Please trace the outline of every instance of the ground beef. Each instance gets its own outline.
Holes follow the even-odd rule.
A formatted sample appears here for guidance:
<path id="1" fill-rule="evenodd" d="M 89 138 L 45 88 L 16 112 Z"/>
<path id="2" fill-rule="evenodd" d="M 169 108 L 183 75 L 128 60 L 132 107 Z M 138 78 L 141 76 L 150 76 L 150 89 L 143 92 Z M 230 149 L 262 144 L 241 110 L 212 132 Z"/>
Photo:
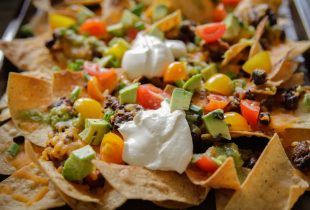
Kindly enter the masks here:
<path id="1" fill-rule="evenodd" d="M 142 108 L 140 105 L 136 104 L 131 104 L 121 105 L 115 96 L 108 96 L 105 101 L 105 105 L 104 103 L 105 110 L 111 109 L 114 113 L 111 118 L 110 121 L 111 124 L 113 129 L 118 129 L 120 125 L 124 123 L 125 122 L 133 120 L 134 116 L 138 113 L 137 112 L 141 110 Z"/>
<path id="2" fill-rule="evenodd" d="M 309 170 L 310 168 L 310 148 L 309 150 L 310 145 L 310 141 L 300 141 L 302 142 L 293 143 L 296 144 L 293 149 L 292 152 L 292 156 L 291 154 L 292 161 L 297 168 L 301 170 Z"/>
<path id="3" fill-rule="evenodd" d="M 212 61 L 217 62 L 219 62 L 223 60 L 223 56 L 225 52 L 229 49 L 230 46 L 227 43 L 220 40 L 211 43 L 207 43 L 203 45 L 203 51 L 205 51 L 209 52 L 209 55 Z"/>

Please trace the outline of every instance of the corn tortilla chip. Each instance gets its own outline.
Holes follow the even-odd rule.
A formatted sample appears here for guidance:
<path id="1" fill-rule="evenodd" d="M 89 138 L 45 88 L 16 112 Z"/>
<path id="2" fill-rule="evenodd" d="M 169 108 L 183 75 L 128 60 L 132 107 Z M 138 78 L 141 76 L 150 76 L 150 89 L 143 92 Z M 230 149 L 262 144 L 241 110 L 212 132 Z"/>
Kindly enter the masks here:
<path id="1" fill-rule="evenodd" d="M 16 170 L 14 166 L 10 163 L 11 156 L 7 153 L 7 150 L 13 142 L 13 137 L 14 137 L 20 134 L 19 133 L 14 124 L 11 120 L 0 127 L 0 174 L 6 175 L 10 175 L 11 174 Z"/>
<path id="2" fill-rule="evenodd" d="M 216 210 L 224 210 L 227 204 L 231 198 L 234 192 L 234 190 L 222 189 L 217 189 L 215 192 L 215 198 L 216 206 Z"/>
<path id="3" fill-rule="evenodd" d="M 129 199 L 138 199 L 154 201 L 175 201 L 195 205 L 200 204 L 205 198 L 209 189 L 194 185 L 189 181 L 185 175 L 181 175 L 174 172 L 160 171 L 153 171 L 137 166 L 119 165 L 106 163 L 102 161 L 94 160 L 93 162 L 105 178 L 116 190 Z"/>
<path id="4" fill-rule="evenodd" d="M 193 164 L 189 165 L 186 171 L 186 175 L 191 181 L 194 184 L 206 187 L 218 188 L 235 189 L 239 189 L 240 187 L 240 183 L 237 172 L 235 168 L 235 166 L 233 158 L 229 157 L 213 174 L 206 173 L 202 171 L 194 165 Z"/>
<path id="5" fill-rule="evenodd" d="M 7 92 L 5 92 L 2 96 L 0 100 L 0 110 L 1 110 L 8 107 L 8 101 Z"/>
<path id="6" fill-rule="evenodd" d="M 56 64 L 53 59 L 47 48 L 45 48 L 45 41 L 51 36 L 48 34 L 44 34 L 44 35 L 37 37 L 25 39 L 17 39 L 10 42 L 0 41 L 0 48 L 4 53 L 5 55 L 14 65 L 23 70 L 30 71 L 38 71 L 36 70 L 49 71 Z"/>
<path id="7" fill-rule="evenodd" d="M 0 122 L 3 122 L 8 120 L 12 117 L 11 116 L 9 108 L 5 108 L 1 110 L 0 111 Z"/>
<path id="8" fill-rule="evenodd" d="M 60 190 L 58 190 L 58 192 L 72 209 L 79 210 L 87 210 L 91 209 L 96 210 L 112 210 L 116 209 L 125 203 L 127 199 L 115 190 L 107 183 L 105 183 L 103 196 L 100 200 L 101 204 L 89 202 L 84 202 L 70 197 Z"/>
<path id="9" fill-rule="evenodd" d="M 23 209 L 45 209 L 63 206 L 65 204 L 63 200 L 59 196 L 56 192 L 46 176 L 33 164 L 29 164 L 15 172 L 9 177 L 0 183 L 0 207 L 2 210 Z"/>
<path id="10" fill-rule="evenodd" d="M 253 45 L 253 40 L 246 40 L 237 43 L 233 45 L 225 52 L 224 56 L 224 60 L 223 60 L 221 65 L 223 66 L 227 65 L 230 61 L 243 51 L 243 50 L 252 45 Z"/>
<path id="11" fill-rule="evenodd" d="M 250 58 L 252 57 L 256 54 L 262 49 L 260 45 L 260 39 L 264 32 L 264 30 L 268 20 L 268 18 L 267 16 L 261 20 L 256 29 L 256 32 L 253 39 L 253 43 L 250 50 L 249 57 Z"/>
<path id="12" fill-rule="evenodd" d="M 39 160 L 33 149 L 32 144 L 28 141 L 26 141 L 26 151 L 29 156 L 49 177 L 56 187 L 64 196 L 64 200 L 73 208 L 77 207 L 81 204 L 86 207 L 91 207 L 97 209 L 103 209 L 107 210 L 110 209 L 114 209 L 122 205 L 127 199 L 119 193 L 106 183 L 102 190 L 101 188 L 98 193 L 92 194 L 77 184 L 73 184 L 73 183 L 66 180 L 64 178 L 57 170 L 54 166 L 53 162 L 49 161 Z"/>
<path id="13" fill-rule="evenodd" d="M 283 148 L 280 140 L 277 134 L 275 134 L 268 144 L 255 165 L 242 185 L 240 190 L 235 192 L 225 208 L 226 210 L 235 209 L 245 209 L 249 210 L 254 209 L 290 209 L 297 200 L 300 195 L 307 189 L 308 183 L 295 174 L 295 170 L 288 159 Z"/>
<path id="14" fill-rule="evenodd" d="M 211 0 L 199 0 L 189 4 L 187 0 L 173 0 L 173 3 L 176 8 L 181 9 L 183 15 L 187 17 L 189 19 L 199 23 L 205 23 L 209 21 L 212 21 L 213 15 L 212 11 L 213 11 L 215 6 L 214 5 Z"/>
<path id="15" fill-rule="evenodd" d="M 50 126 L 45 124 L 26 122 L 22 119 L 21 112 L 28 110 L 35 109 L 39 110 L 44 112 L 48 106 L 52 103 L 52 91 L 51 84 L 45 80 L 39 79 L 32 77 L 23 75 L 16 73 L 10 73 L 8 83 L 8 103 L 9 107 L 12 117 L 13 121 L 18 128 L 24 133 L 26 138 L 33 142 L 35 144 L 39 146 L 45 147 L 47 143 L 48 139 L 48 135 L 52 130 Z"/>
<path id="16" fill-rule="evenodd" d="M 60 72 L 54 73 L 53 78 L 53 97 L 56 98 L 66 96 L 68 97 L 72 90 L 77 86 L 81 87 L 81 90 L 84 90 L 84 80 L 83 73 L 81 72 L 75 72 L 77 73 L 66 71 L 62 71 Z"/>
<path id="17" fill-rule="evenodd" d="M 258 131 L 253 131 L 255 132 L 251 131 L 230 131 L 231 136 L 232 138 L 245 137 L 254 137 L 252 136 L 257 137 L 266 138 L 270 139 L 271 137 L 272 136 L 268 136 L 268 135 Z"/>
<path id="18" fill-rule="evenodd" d="M 303 85 L 304 83 L 304 73 L 302 72 L 297 72 L 292 75 L 290 79 L 289 79 L 285 82 L 283 82 L 280 86 L 280 88 L 284 88 L 287 89 L 295 87 L 299 85 Z"/>
<path id="19" fill-rule="evenodd" d="M 181 203 L 182 202 L 168 201 L 164 201 L 158 202 L 159 201 L 155 202 L 152 202 L 155 204 L 161 207 L 169 209 L 184 209 L 188 208 L 192 206 L 191 204 Z"/>
<path id="20" fill-rule="evenodd" d="M 102 16 L 106 23 L 109 25 L 119 22 L 122 16 L 123 11 L 131 6 L 128 0 L 118 1 L 108 0 L 104 0 L 106 1 L 102 1 L 101 5 L 102 11 Z"/>

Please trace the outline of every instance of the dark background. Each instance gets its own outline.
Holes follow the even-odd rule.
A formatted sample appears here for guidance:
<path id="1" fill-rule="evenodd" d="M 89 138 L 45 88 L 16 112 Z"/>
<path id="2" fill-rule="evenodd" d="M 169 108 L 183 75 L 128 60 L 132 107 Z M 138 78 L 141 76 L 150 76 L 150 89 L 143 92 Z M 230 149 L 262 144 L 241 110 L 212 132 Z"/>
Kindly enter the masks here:
<path id="1" fill-rule="evenodd" d="M 17 9 L 20 5 L 23 0 L 0 0 L 0 33 L 1 37 L 3 33 L 5 29 L 5 28 L 9 22 L 13 17 L 16 12 Z"/>

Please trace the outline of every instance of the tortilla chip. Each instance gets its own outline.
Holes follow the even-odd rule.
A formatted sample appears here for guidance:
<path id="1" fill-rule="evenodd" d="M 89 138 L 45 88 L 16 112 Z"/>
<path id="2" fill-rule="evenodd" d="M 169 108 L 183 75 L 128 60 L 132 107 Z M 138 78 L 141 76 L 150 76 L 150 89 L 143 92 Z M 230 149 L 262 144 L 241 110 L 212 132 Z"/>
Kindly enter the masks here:
<path id="1" fill-rule="evenodd" d="M 184 209 L 188 208 L 192 206 L 193 205 L 189 204 L 173 201 L 162 201 L 160 202 L 152 202 L 155 204 L 161 207 L 171 209 Z"/>
<path id="2" fill-rule="evenodd" d="M 0 100 L 0 110 L 1 110 L 8 107 L 8 101 L 7 92 L 5 92 L 2 96 Z"/>
<path id="3" fill-rule="evenodd" d="M 310 48 L 310 41 L 287 41 L 287 42 L 274 47 L 271 49 L 270 53 L 272 64 L 278 63 L 283 57 L 289 53 L 287 59 L 290 60 L 302 54 Z"/>
<path id="4" fill-rule="evenodd" d="M 127 199 L 115 190 L 107 183 L 105 183 L 104 190 L 104 194 L 102 198 L 100 198 L 100 200 L 101 204 L 94 203 L 90 202 L 84 202 L 70 197 L 60 190 L 58 190 L 58 192 L 72 209 L 76 209 L 81 210 L 83 209 L 88 210 L 90 209 L 95 210 L 112 210 L 116 209 L 125 203 Z"/>
<path id="5" fill-rule="evenodd" d="M 81 87 L 82 90 L 84 90 L 84 80 L 83 73 L 81 72 L 76 72 L 63 71 L 55 73 L 54 72 L 53 79 L 53 94 L 54 98 L 57 98 L 65 96 L 69 96 L 69 95 L 73 89 L 77 86 Z"/>
<path id="6" fill-rule="evenodd" d="M 188 0 L 173 0 L 172 2 L 176 8 L 181 9 L 183 15 L 187 17 L 189 19 L 194 21 L 198 23 L 203 23 L 207 22 L 212 21 L 213 17 L 213 13 L 212 13 L 215 7 L 211 0 L 202 0 L 194 1 L 193 3 L 189 3 Z"/>
<path id="7" fill-rule="evenodd" d="M 48 176 L 55 185 L 62 195 L 65 195 L 64 199 L 72 208 L 77 209 L 84 209 L 79 207 L 84 205 L 86 210 L 88 206 L 95 209 L 103 209 L 105 210 L 114 209 L 122 205 L 127 199 L 111 187 L 106 184 L 103 188 L 98 190 L 95 194 L 90 193 L 84 186 L 67 181 L 58 171 L 54 166 L 53 162 L 49 161 L 39 160 L 35 153 L 31 144 L 28 140 L 25 144 L 27 154 Z"/>
<path id="8" fill-rule="evenodd" d="M 2 109 L 0 112 L 0 122 L 3 122 L 8 120 L 12 117 L 11 116 L 9 108 L 4 108 L 6 109 Z"/>
<path id="9" fill-rule="evenodd" d="M 68 4 L 77 4 L 88 5 L 86 6 L 91 5 L 96 5 L 101 3 L 103 1 L 101 0 L 65 0 L 65 3 Z"/>
<path id="10" fill-rule="evenodd" d="M 258 5 L 261 4 L 265 4 L 269 5 L 272 10 L 273 10 L 276 14 L 278 10 L 282 3 L 282 0 L 251 0 L 254 4 Z"/>
<path id="11" fill-rule="evenodd" d="M 267 16 L 261 20 L 256 29 L 256 32 L 253 39 L 253 43 L 250 50 L 249 57 L 250 58 L 251 58 L 256 54 L 262 49 L 260 45 L 260 39 L 264 32 L 264 30 L 268 20 L 268 18 Z"/>
<path id="12" fill-rule="evenodd" d="M 300 195 L 307 189 L 308 183 L 295 174 L 295 170 L 287 157 L 277 134 L 275 134 L 268 144 L 255 165 L 242 185 L 240 190 L 235 192 L 225 208 L 226 210 L 235 209 L 245 209 L 249 210 L 254 209 L 290 209 L 297 200 Z"/>
<path id="13" fill-rule="evenodd" d="M 234 190 L 221 189 L 217 189 L 216 191 L 215 189 L 215 198 L 216 206 L 216 210 L 224 210 L 227 204 L 231 198 L 234 192 Z"/>
<path id="14" fill-rule="evenodd" d="M 47 143 L 48 139 L 48 133 L 52 131 L 51 127 L 49 125 L 32 122 L 26 122 L 22 119 L 21 112 L 26 110 L 35 109 L 42 111 L 46 111 L 46 109 L 52 102 L 52 91 L 51 84 L 47 81 L 23 75 L 16 73 L 10 73 L 8 83 L 8 103 L 9 107 L 12 117 L 13 121 L 18 128 L 24 133 L 26 138 L 33 142 L 35 144 L 39 146 L 45 147 Z"/>
<path id="15" fill-rule="evenodd" d="M 14 123 L 11 120 L 0 127 L 0 174 L 6 175 L 10 175 L 11 174 L 16 170 L 14 166 L 9 162 L 10 156 L 7 152 L 7 150 L 13 142 L 13 137 L 14 137 L 20 134 L 19 133 L 15 127 Z"/>
<path id="16" fill-rule="evenodd" d="M 196 166 L 192 164 L 187 168 L 186 173 L 187 176 L 191 181 L 194 184 L 206 187 L 218 188 L 235 189 L 239 189 L 240 187 L 240 183 L 237 172 L 235 168 L 235 166 L 233 158 L 229 157 L 213 174 L 206 173 L 197 168 Z"/>
<path id="17" fill-rule="evenodd" d="M 292 142 L 296 141 L 300 141 L 309 140 L 310 132 L 310 128 L 288 128 L 281 132 L 278 133 L 281 139 L 283 147 L 286 148 L 290 146 Z"/>
<path id="18" fill-rule="evenodd" d="M 205 198 L 209 189 L 194 185 L 187 178 L 184 174 L 180 175 L 175 172 L 159 171 L 153 171 L 137 166 L 119 165 L 106 163 L 102 161 L 94 160 L 93 163 L 109 183 L 120 193 L 129 199 L 138 199 L 154 201 L 174 201 L 194 205 L 200 204 Z"/>
<path id="19" fill-rule="evenodd" d="M 272 70 L 274 71 L 269 75 L 269 79 L 273 81 L 281 81 L 281 83 L 289 80 L 296 71 L 298 67 L 299 63 L 295 61 L 293 61 L 285 60 L 285 57 L 284 60 L 280 63 L 276 66 L 276 70 Z"/>
<path id="20" fill-rule="evenodd" d="M 47 209 L 51 208 L 58 207 L 65 205 L 64 201 L 59 196 L 53 188 L 53 186 L 49 183 L 48 179 L 33 163 L 22 168 L 0 183 L 0 207 L 2 210 L 23 209 Z"/>
<path id="21" fill-rule="evenodd" d="M 49 11 L 51 8 L 51 0 L 32 0 L 33 5 L 38 9 L 45 11 Z"/>
<path id="22" fill-rule="evenodd" d="M 5 55 L 14 65 L 23 70 L 30 71 L 42 70 L 43 71 L 49 71 L 56 64 L 53 60 L 51 55 L 48 50 L 45 46 L 45 41 L 49 39 L 50 35 L 45 33 L 44 35 L 32 38 L 24 39 L 17 39 L 10 42 L 0 41 L 0 48 L 4 53 Z"/>
<path id="23" fill-rule="evenodd" d="M 297 72 L 292 75 L 290 79 L 289 79 L 285 82 L 280 85 L 280 88 L 284 88 L 287 89 L 295 87 L 299 85 L 303 85 L 304 83 L 304 73 L 302 72 Z"/>
<path id="24" fill-rule="evenodd" d="M 101 5 L 102 11 L 102 16 L 106 23 L 109 25 L 117 23 L 120 21 L 124 10 L 130 7 L 130 4 L 128 0 L 117 1 L 111 0 L 104 0 L 106 1 L 102 1 Z"/>
<path id="25" fill-rule="evenodd" d="M 223 60 L 221 65 L 223 66 L 227 65 L 230 61 L 242 52 L 245 48 L 249 47 L 253 44 L 253 40 L 244 40 L 242 41 L 237 43 L 233 45 L 225 52 L 224 56 L 224 60 Z"/>

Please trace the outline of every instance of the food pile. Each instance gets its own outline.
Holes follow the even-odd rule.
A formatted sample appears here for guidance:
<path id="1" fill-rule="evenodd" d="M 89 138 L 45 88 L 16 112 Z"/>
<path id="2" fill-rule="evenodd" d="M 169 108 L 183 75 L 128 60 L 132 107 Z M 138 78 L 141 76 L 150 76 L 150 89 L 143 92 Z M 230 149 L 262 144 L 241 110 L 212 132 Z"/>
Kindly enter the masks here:
<path id="1" fill-rule="evenodd" d="M 0 48 L 6 56 L 21 71 L 10 72 L 6 92 L 0 100 L 0 173 L 9 176 L 0 183 L 0 209 L 44 209 L 68 205 L 74 209 L 115 209 L 122 206 L 126 209 L 126 201 L 131 199 L 151 201 L 148 208 L 157 205 L 163 208 L 181 209 L 204 204 L 210 190 L 214 188 L 216 209 L 291 209 L 300 196 L 309 188 L 310 150 L 310 88 L 305 85 L 300 56 L 310 47 L 310 41 L 295 41 L 287 39 L 284 31 L 285 21 L 278 14 L 282 1 L 232 0 L 207 1 L 161 0 L 148 1 L 114 0 L 66 0 L 56 4 L 52 1 L 33 1 L 39 12 L 20 31 L 22 38 L 9 42 L 1 41 Z"/>

